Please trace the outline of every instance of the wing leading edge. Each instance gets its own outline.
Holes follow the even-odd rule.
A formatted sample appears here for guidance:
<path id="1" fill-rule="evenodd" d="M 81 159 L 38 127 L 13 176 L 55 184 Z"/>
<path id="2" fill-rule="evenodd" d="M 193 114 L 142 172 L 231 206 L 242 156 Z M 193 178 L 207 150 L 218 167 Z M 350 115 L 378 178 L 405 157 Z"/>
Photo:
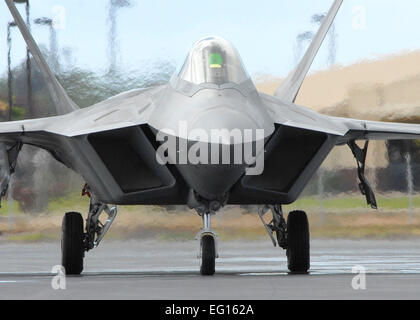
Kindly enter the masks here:
<path id="1" fill-rule="evenodd" d="M 338 137 L 338 143 L 346 143 L 351 140 L 391 140 L 420 139 L 420 124 L 414 124 L 361 120 L 348 118 L 329 116 L 319 113 L 306 107 L 300 106 L 293 103 L 287 103 L 275 97 L 260 93 L 262 99 L 272 116 L 275 123 L 292 127 L 320 132 L 336 136 Z"/>
<path id="2" fill-rule="evenodd" d="M 399 140 L 420 139 L 420 124 L 408 124 L 400 123 L 382 122 L 359 120 L 347 118 L 328 117 L 333 121 L 338 122 L 344 125 L 348 128 L 348 132 L 342 137 L 339 140 L 343 142 L 360 139 L 361 140 Z"/>

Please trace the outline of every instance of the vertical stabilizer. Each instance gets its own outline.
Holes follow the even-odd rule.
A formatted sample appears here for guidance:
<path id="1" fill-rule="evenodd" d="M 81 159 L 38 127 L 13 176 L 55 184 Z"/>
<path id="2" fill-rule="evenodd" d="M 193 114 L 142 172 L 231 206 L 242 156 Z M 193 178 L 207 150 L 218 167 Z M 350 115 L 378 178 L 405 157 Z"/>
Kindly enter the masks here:
<path id="1" fill-rule="evenodd" d="M 320 48 L 328 32 L 343 1 L 344 0 L 335 0 L 330 10 L 324 19 L 323 22 L 304 56 L 298 65 L 294 70 L 284 81 L 276 91 L 275 96 L 283 100 L 290 102 L 294 102 L 304 80 L 312 64 L 314 59 Z"/>
<path id="2" fill-rule="evenodd" d="M 59 115 L 65 114 L 73 111 L 79 109 L 79 108 L 69 97 L 52 72 L 35 41 L 24 22 L 13 1 L 14 0 L 5 0 L 6 3 L 27 45 L 33 57 L 37 64 L 44 79 L 53 102 L 55 106 L 56 110 Z"/>

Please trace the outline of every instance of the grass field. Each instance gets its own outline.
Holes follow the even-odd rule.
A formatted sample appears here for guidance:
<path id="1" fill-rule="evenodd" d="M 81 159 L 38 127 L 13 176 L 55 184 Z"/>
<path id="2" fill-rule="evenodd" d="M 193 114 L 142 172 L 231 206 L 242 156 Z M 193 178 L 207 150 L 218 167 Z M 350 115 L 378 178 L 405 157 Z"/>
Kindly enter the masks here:
<path id="1" fill-rule="evenodd" d="M 307 211 L 311 227 L 311 237 L 316 238 L 395 238 L 420 237 L 420 195 L 416 195 L 413 199 L 414 208 L 412 221 L 409 217 L 409 202 L 407 197 L 401 194 L 378 195 L 379 210 L 373 210 L 366 206 L 364 197 L 357 195 L 344 195 L 323 199 L 321 216 L 321 202 L 315 197 L 304 197 L 292 205 L 284 207 L 285 213 L 298 209 Z M 201 218 L 192 210 L 185 208 L 179 208 L 172 210 L 155 206 L 120 206 L 118 216 L 106 237 L 108 239 L 148 238 L 171 240 L 192 240 L 201 227 Z M 88 206 L 88 199 L 73 194 L 66 197 L 52 201 L 45 212 L 37 214 L 26 214 L 21 212 L 14 201 L 13 206 L 13 220 L 9 216 L 9 208 L 6 201 L 0 211 L 0 241 L 46 241 L 59 239 L 62 215 L 66 211 L 77 211 L 85 213 Z M 255 239 L 268 238 L 256 212 L 256 208 L 243 208 L 236 206 L 227 206 L 213 218 L 213 226 L 222 239 Z"/>

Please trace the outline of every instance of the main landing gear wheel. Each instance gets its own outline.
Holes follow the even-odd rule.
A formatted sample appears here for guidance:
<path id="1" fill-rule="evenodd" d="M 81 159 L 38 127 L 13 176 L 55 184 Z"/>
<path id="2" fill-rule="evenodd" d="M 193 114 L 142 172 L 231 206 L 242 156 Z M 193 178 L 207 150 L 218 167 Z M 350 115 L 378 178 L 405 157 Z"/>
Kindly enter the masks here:
<path id="1" fill-rule="evenodd" d="M 287 234 L 288 245 L 287 249 L 288 269 L 293 273 L 305 273 L 309 270 L 310 266 L 310 245 L 309 241 L 310 237 L 309 232 L 309 225 L 306 213 L 302 211 L 294 211 L 289 213 L 287 221 L 287 228 L 288 236 Z"/>
<path id="2" fill-rule="evenodd" d="M 78 275 L 82 272 L 83 268 L 84 248 L 84 243 L 83 239 L 84 235 L 83 228 L 83 219 L 81 214 L 76 212 L 68 212 L 63 216 L 62 227 L 62 236 L 61 240 L 62 260 L 62 265 L 64 268 L 67 275 Z"/>
<path id="3" fill-rule="evenodd" d="M 211 235 L 203 235 L 201 239 L 201 264 L 200 271 L 201 275 L 208 275 L 206 276 L 214 275 L 215 271 L 216 249 L 215 240 L 213 236 Z"/>

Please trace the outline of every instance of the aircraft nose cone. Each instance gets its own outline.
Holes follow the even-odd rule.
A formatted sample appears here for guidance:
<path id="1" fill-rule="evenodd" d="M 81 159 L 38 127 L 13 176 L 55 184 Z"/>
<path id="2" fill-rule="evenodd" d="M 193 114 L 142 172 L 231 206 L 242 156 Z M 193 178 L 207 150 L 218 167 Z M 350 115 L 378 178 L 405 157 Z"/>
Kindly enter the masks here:
<path id="1" fill-rule="evenodd" d="M 188 136 L 188 154 L 198 146 L 200 146 L 200 155 L 202 150 L 206 150 L 205 155 L 206 163 L 196 163 L 177 166 L 181 174 L 192 189 L 206 199 L 217 199 L 226 194 L 245 172 L 246 167 L 251 164 L 250 158 L 257 154 L 255 140 L 260 140 L 264 141 L 264 135 L 256 134 L 257 129 L 263 130 L 246 112 L 242 112 L 238 109 L 223 105 L 205 110 L 196 115 L 188 124 L 189 133 Z M 228 148 L 220 148 L 221 143 Z M 244 148 L 246 144 L 251 148 Z M 251 155 L 248 151 L 253 150 Z M 263 144 L 258 147 L 263 147 Z"/>
<path id="2" fill-rule="evenodd" d="M 202 142 L 217 143 L 221 142 L 224 144 L 232 144 L 232 136 L 231 134 L 233 130 L 239 130 L 242 134 L 242 138 L 246 138 L 243 134 L 244 130 L 252 130 L 252 132 L 259 128 L 258 124 L 249 116 L 244 112 L 240 112 L 239 110 L 226 106 L 223 105 L 211 108 L 199 113 L 190 123 L 190 129 L 202 131 L 209 137 L 209 140 Z M 217 134 L 211 134 L 217 129 Z"/>

